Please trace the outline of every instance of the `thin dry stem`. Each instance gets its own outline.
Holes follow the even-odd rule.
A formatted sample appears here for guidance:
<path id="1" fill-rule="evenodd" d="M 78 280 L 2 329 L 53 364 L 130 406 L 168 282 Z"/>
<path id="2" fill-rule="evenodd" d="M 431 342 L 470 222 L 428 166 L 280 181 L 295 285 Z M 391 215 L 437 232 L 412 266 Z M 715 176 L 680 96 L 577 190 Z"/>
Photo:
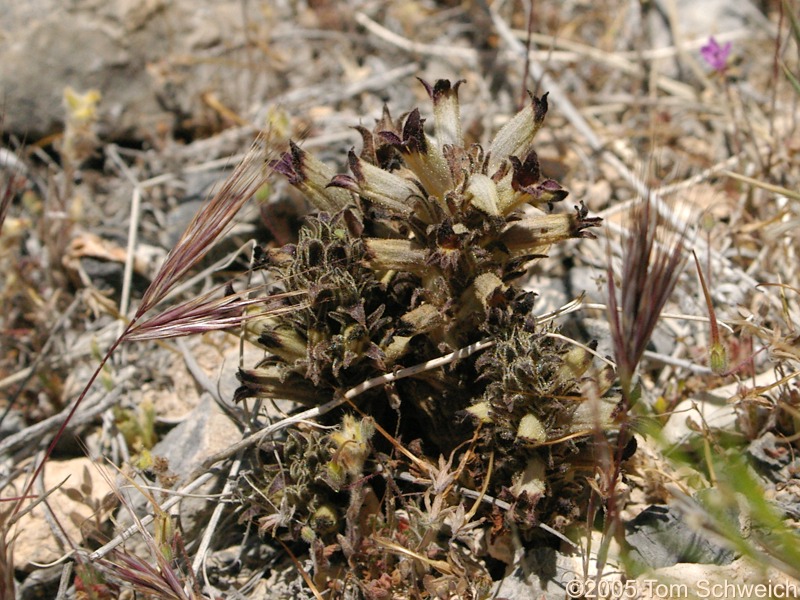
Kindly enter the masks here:
<path id="1" fill-rule="evenodd" d="M 0 192 L 0 234 L 1 232 L 13 198 L 13 190 L 15 183 L 15 178 L 11 175 L 2 186 L 2 192 Z"/>
<path id="2" fill-rule="evenodd" d="M 27 496 L 65 430 L 104 367 L 116 349 L 135 328 L 138 320 L 161 301 L 180 280 L 189 271 L 208 253 L 242 207 L 266 181 L 269 172 L 268 161 L 263 149 L 264 136 L 259 136 L 243 161 L 238 166 L 219 191 L 195 216 L 147 289 L 133 319 L 110 347 L 72 407 L 47 449 L 44 458 L 36 468 L 22 495 Z M 18 513 L 22 506 L 21 501 L 15 505 L 14 514 Z"/>
<path id="3" fill-rule="evenodd" d="M 201 539 L 200 544 L 192 564 L 192 570 L 198 578 L 201 572 L 205 574 L 205 562 L 209 548 L 212 542 L 223 511 L 226 505 L 221 500 L 215 507 L 211 517 Z M 223 498 L 233 491 L 236 479 L 242 466 L 243 452 L 241 452 L 234 460 L 229 470 L 225 485 L 221 493 Z"/>

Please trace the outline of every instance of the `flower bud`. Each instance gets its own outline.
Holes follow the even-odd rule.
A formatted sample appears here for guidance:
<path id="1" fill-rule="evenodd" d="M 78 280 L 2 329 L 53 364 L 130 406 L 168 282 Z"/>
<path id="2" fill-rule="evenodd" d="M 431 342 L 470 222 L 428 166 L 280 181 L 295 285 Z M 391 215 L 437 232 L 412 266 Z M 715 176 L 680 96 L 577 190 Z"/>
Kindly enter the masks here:
<path id="1" fill-rule="evenodd" d="M 583 347 L 577 346 L 573 346 L 562 358 L 562 362 L 559 367 L 556 375 L 556 379 L 563 384 L 580 380 L 591 365 L 593 357 L 591 353 Z"/>
<path id="2" fill-rule="evenodd" d="M 399 149 L 408 168 L 413 171 L 428 194 L 443 202 L 446 193 L 452 189 L 453 185 L 448 164 L 439 146 L 430 142 L 425 135 L 423 128 L 424 121 L 421 117 L 418 109 L 414 109 L 407 118 L 402 133 L 402 139 L 392 132 L 383 132 L 385 138 Z"/>
<path id="3" fill-rule="evenodd" d="M 528 459 L 525 469 L 514 478 L 513 483 L 509 490 L 515 497 L 519 497 L 523 492 L 528 494 L 529 498 L 538 498 L 545 494 L 547 489 L 546 478 L 546 467 L 543 461 L 539 458 L 535 456 Z"/>
<path id="4" fill-rule="evenodd" d="M 288 364 L 294 364 L 294 362 L 305 358 L 307 353 L 307 341 L 290 325 L 286 324 L 282 324 L 275 327 L 263 330 L 259 338 L 259 343 L 270 352 L 278 356 Z"/>
<path id="5" fill-rule="evenodd" d="M 495 183 L 488 176 L 480 174 L 474 174 L 470 176 L 465 195 L 467 201 L 473 206 L 477 208 L 487 215 L 496 216 L 500 216 L 498 192 Z"/>
<path id="6" fill-rule="evenodd" d="M 330 182 L 330 187 L 344 188 L 360 195 L 391 211 L 402 214 L 407 214 L 411 212 L 414 206 L 414 198 L 420 196 L 421 191 L 414 183 L 389 171 L 382 169 L 359 158 L 354 152 L 350 150 L 349 157 L 349 162 L 353 177 L 346 175 L 337 175 Z"/>
<path id="7" fill-rule="evenodd" d="M 544 443 L 547 439 L 547 434 L 544 426 L 538 418 L 533 413 L 528 413 L 520 420 L 517 431 L 517 438 L 525 442 L 537 444 Z"/>
<path id="8" fill-rule="evenodd" d="M 444 322 L 444 317 L 441 310 L 430 304 L 423 304 L 408 312 L 401 318 L 402 323 L 406 326 L 410 333 L 415 334 L 425 333 L 431 331 L 437 327 L 440 327 Z"/>
<path id="9" fill-rule="evenodd" d="M 445 145 L 463 146 L 463 138 L 458 97 L 458 88 L 465 80 L 458 81 L 451 85 L 450 80 L 437 80 L 433 86 L 420 79 L 427 91 L 433 102 L 436 137 L 439 147 L 443 149 Z"/>
<path id="10" fill-rule="evenodd" d="M 378 239 L 370 238 L 365 240 L 365 245 L 371 268 L 377 271 L 387 271 L 392 270 L 407 271 L 415 273 L 420 273 L 426 269 L 425 261 L 426 253 L 423 249 L 418 248 L 411 240 L 397 239 Z"/>
<path id="11" fill-rule="evenodd" d="M 510 223 L 503 232 L 501 240 L 510 251 L 520 253 L 544 253 L 551 244 L 573 238 L 593 237 L 591 233 L 585 230 L 598 225 L 599 219 L 586 217 L 583 207 L 576 207 L 576 213 L 541 214 Z"/>
<path id="12" fill-rule="evenodd" d="M 491 144 L 491 153 L 488 172 L 493 173 L 509 156 L 527 156 L 536 134 L 543 124 L 548 106 L 546 93 L 540 99 L 530 94 L 531 103 L 514 116 L 497 134 Z"/>
<path id="13" fill-rule="evenodd" d="M 465 409 L 469 413 L 474 417 L 478 419 L 479 422 L 484 423 L 492 423 L 490 402 L 485 401 L 481 401 Z"/>
<path id="14" fill-rule="evenodd" d="M 338 529 L 339 519 L 336 509 L 330 503 L 326 503 L 315 510 L 310 519 L 310 526 L 316 535 L 324 535 L 332 533 Z"/>
<path id="15" fill-rule="evenodd" d="M 724 374 L 728 368 L 727 352 L 724 346 L 718 342 L 716 342 L 711 345 L 709 353 L 709 365 L 711 369 L 715 374 L 720 375 Z"/>
<path id="16" fill-rule="evenodd" d="M 272 165 L 276 171 L 286 176 L 291 184 L 306 195 L 308 199 L 317 209 L 333 214 L 338 212 L 354 202 L 350 193 L 344 189 L 328 186 L 335 173 L 332 169 L 294 143 L 290 141 L 290 151 L 284 154 L 281 159 Z"/>
<path id="17" fill-rule="evenodd" d="M 371 419 L 363 419 L 358 421 L 350 414 L 344 416 L 340 429 L 333 432 L 330 435 L 332 457 L 327 467 L 332 483 L 342 482 L 339 485 L 360 477 L 363 471 L 365 461 L 370 451 L 369 441 L 374 433 L 375 429 L 374 424 Z"/>

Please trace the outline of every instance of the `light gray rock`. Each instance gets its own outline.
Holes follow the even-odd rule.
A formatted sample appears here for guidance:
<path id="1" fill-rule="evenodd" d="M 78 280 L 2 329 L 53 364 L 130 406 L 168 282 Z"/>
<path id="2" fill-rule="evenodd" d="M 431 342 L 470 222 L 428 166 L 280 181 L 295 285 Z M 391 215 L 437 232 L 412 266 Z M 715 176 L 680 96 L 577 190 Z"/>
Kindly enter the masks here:
<path id="1" fill-rule="evenodd" d="M 240 431 L 225 413 L 219 408 L 214 400 L 207 394 L 203 394 L 199 404 L 182 422 L 163 437 L 151 451 L 153 455 L 166 458 L 169 462 L 170 468 L 180 479 L 184 479 L 206 459 L 212 455 L 224 449 L 240 438 Z"/>
<path id="2" fill-rule="evenodd" d="M 720 547 L 710 540 L 707 534 L 692 528 L 685 516 L 672 507 L 662 506 L 650 506 L 640 514 L 628 525 L 626 539 L 631 548 L 630 559 L 641 568 L 660 568 L 674 565 L 680 562 L 714 564 L 728 564 L 734 560 L 736 554 L 731 550 Z"/>
<path id="3" fill-rule="evenodd" d="M 522 564 L 510 571 L 505 578 L 497 583 L 491 597 L 505 598 L 511 600 L 519 600 L 533 598 L 544 600 L 562 600 L 568 597 L 567 591 L 569 582 L 576 578 L 582 572 L 581 557 L 577 555 L 569 555 L 563 554 L 551 548 L 542 547 L 529 550 L 526 554 Z"/>
<path id="4" fill-rule="evenodd" d="M 222 411 L 208 394 L 203 394 L 200 403 L 182 422 L 168 433 L 151 450 L 152 456 L 167 459 L 170 473 L 177 476 L 176 488 L 187 482 L 186 478 L 207 458 L 234 443 L 242 436 L 234 424 Z M 221 484 L 218 478 L 214 478 L 196 491 L 194 495 L 186 497 L 181 501 L 179 511 L 179 520 L 185 539 L 193 539 L 201 535 L 211 511 L 216 507 L 217 499 L 207 500 L 202 495 L 215 493 Z M 137 492 L 132 492 L 129 500 L 139 515 L 147 513 L 151 508 L 144 497 Z M 119 520 L 122 527 L 127 527 L 130 523 L 129 515 L 123 514 Z"/>
<path id="5" fill-rule="evenodd" d="M 689 37 L 701 37 L 748 27 L 759 27 L 765 29 L 769 29 L 769 24 L 766 18 L 750 0 L 704 0 L 700 3 L 696 0 L 655 0 L 654 4 L 662 15 L 674 14 L 677 18 L 677 24 L 680 28 L 682 35 Z"/>
<path id="6" fill-rule="evenodd" d="M 34 139 L 62 130 L 64 117 L 63 92 L 68 85 L 80 92 L 95 88 L 101 92 L 99 134 L 104 139 L 136 138 L 149 140 L 161 126 L 170 130 L 187 122 L 198 124 L 204 115 L 215 115 L 202 100 L 203 93 L 211 93 L 233 111 L 245 111 L 249 103 L 265 90 L 254 85 L 251 62 L 245 61 L 244 26 L 241 3 L 234 0 L 205 0 L 186 2 L 112 0 L 105 2 L 78 0 L 68 3 L 55 0 L 37 0 L 33 2 L 5 2 L 0 10 L 0 87 L 3 93 L 4 131 Z M 248 22 L 252 26 L 260 15 L 253 10 Z"/>

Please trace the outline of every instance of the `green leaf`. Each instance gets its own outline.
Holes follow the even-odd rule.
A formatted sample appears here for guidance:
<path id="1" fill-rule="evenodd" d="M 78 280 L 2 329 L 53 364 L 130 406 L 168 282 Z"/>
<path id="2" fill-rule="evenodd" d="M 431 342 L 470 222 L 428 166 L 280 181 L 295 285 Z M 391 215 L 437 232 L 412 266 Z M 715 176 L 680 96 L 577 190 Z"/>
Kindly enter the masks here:
<path id="1" fill-rule="evenodd" d="M 790 71 L 786 64 L 782 60 L 781 65 L 787 78 L 797 93 L 800 94 L 800 82 L 796 76 Z"/>

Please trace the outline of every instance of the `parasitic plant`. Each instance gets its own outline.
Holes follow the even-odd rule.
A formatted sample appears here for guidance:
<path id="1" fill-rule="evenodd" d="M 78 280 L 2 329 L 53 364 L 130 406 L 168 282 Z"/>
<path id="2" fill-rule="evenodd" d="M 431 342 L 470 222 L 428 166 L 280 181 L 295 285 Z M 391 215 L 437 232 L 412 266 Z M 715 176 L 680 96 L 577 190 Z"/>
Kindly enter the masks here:
<path id="1" fill-rule="evenodd" d="M 600 422 L 610 423 L 614 399 L 598 411 L 593 401 L 609 391 L 611 376 L 590 379 L 591 348 L 570 344 L 534 316 L 535 293 L 523 291 L 516 283 L 530 265 L 560 241 L 590 236 L 599 219 L 590 217 L 582 203 L 567 211 L 553 210 L 568 194 L 557 182 L 544 176 L 532 142 L 547 113 L 547 96 L 535 97 L 497 133 L 489 148 L 465 142 L 459 111 L 458 83 L 441 80 L 431 85 L 423 83 L 433 103 L 433 136 L 427 134 L 418 108 L 395 120 L 386 109 L 372 130 L 359 126 L 363 149 L 348 154 L 349 174 L 338 174 L 295 144 L 273 166 L 315 206 L 295 244 L 264 252 L 263 266 L 283 285 L 285 312 L 247 321 L 247 334 L 266 350 L 266 357 L 257 367 L 241 369 L 238 398 L 290 399 L 310 408 L 327 403 L 362 381 L 429 360 L 485 339 L 493 342 L 482 353 L 440 370 L 424 372 L 363 393 L 351 408 L 370 416 L 328 415 L 337 426 L 331 433 L 301 426 L 273 444 L 248 497 L 250 517 L 266 530 L 311 543 L 318 574 L 330 568 L 332 552 L 341 551 L 352 566 L 359 563 L 360 577 L 380 587 L 381 573 L 404 579 L 395 568 L 400 556 L 422 555 L 439 560 L 438 567 L 420 558 L 416 567 L 425 572 L 456 577 L 455 558 L 446 570 L 447 550 L 436 537 L 446 532 L 457 538 L 452 515 L 461 504 L 455 484 L 480 489 L 512 508 L 501 514 L 495 505 L 494 535 L 512 524 L 530 532 L 540 523 L 562 526 L 575 518 L 585 483 L 578 470 L 591 474 L 591 435 Z M 397 480 L 404 470 L 444 481 L 436 498 L 405 494 Z M 459 455 L 459 468 L 448 469 L 439 457 Z M 395 498 L 380 507 L 376 493 Z M 401 445 L 409 449 L 402 455 L 391 451 Z M 407 454 L 418 458 L 407 465 L 403 460 Z"/>

